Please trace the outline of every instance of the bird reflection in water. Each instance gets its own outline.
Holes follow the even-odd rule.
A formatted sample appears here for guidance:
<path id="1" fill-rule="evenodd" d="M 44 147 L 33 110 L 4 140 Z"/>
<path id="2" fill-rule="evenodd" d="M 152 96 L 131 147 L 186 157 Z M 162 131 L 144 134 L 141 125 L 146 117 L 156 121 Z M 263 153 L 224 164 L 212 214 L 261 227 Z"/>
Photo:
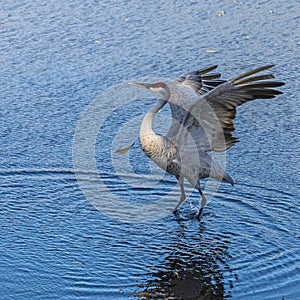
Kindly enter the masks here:
<path id="1" fill-rule="evenodd" d="M 231 298 L 231 291 L 233 287 L 233 280 L 225 279 L 225 272 L 227 277 L 234 278 L 237 280 L 237 275 L 233 276 L 227 261 L 231 257 L 228 253 L 229 240 L 225 234 L 220 233 L 213 236 L 208 236 L 203 232 L 203 222 L 199 233 L 187 237 L 184 231 L 184 227 L 181 227 L 181 233 L 177 236 L 177 240 L 165 250 L 169 253 L 160 265 L 154 267 L 150 267 L 150 271 L 146 276 L 150 278 L 146 283 L 138 284 L 138 290 L 133 294 L 141 299 L 179 299 L 186 300 L 193 299 L 197 300 L 216 299 L 226 299 Z"/>

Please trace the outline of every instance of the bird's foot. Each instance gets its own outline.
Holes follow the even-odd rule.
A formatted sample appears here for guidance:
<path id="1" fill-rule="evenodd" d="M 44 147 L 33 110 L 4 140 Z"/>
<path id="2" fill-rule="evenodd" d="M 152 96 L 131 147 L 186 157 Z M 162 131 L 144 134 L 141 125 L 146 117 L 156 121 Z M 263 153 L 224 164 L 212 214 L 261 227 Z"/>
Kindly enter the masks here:
<path id="1" fill-rule="evenodd" d="M 177 221 L 181 222 L 182 221 L 188 221 L 189 219 L 184 217 L 180 214 L 178 210 L 173 210 L 173 213 L 177 220 Z"/>
<path id="2" fill-rule="evenodd" d="M 200 208 L 197 215 L 196 216 L 197 219 L 200 220 L 203 209 L 203 208 L 204 207 Z"/>

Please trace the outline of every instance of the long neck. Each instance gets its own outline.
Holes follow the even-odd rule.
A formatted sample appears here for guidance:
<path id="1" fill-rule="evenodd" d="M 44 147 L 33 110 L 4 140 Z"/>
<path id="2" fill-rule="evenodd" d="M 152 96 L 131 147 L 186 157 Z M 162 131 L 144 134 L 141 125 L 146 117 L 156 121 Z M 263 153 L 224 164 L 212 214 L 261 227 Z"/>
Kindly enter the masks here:
<path id="1" fill-rule="evenodd" d="M 145 134 L 154 134 L 152 127 L 153 120 L 158 111 L 167 103 L 165 100 L 159 99 L 157 104 L 151 109 L 147 112 L 143 119 L 140 129 L 140 136 L 144 135 Z"/>

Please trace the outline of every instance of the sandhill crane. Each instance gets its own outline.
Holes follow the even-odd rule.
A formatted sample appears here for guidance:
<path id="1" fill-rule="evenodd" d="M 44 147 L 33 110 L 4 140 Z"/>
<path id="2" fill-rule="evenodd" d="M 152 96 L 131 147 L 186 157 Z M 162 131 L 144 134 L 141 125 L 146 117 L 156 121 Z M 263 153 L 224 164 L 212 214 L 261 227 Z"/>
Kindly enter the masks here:
<path id="1" fill-rule="evenodd" d="M 220 181 L 224 181 L 233 185 L 234 181 L 208 153 L 212 151 L 225 151 L 239 141 L 232 134 L 234 130 L 234 119 L 236 115 L 236 107 L 246 102 L 258 99 L 269 99 L 283 93 L 273 88 L 284 85 L 284 83 L 270 80 L 276 77 L 269 73 L 258 75 L 258 73 L 273 67 L 273 65 L 267 65 L 242 74 L 228 81 L 218 79 L 222 76 L 218 73 L 209 73 L 218 67 L 215 66 L 188 73 L 174 80 L 154 83 L 129 83 L 135 86 L 145 88 L 154 93 L 159 97 L 157 104 L 147 112 L 143 119 L 140 129 L 140 145 L 145 154 L 160 167 L 177 178 L 181 191 L 180 199 L 174 210 L 175 213 L 186 198 L 184 187 L 184 179 L 186 178 L 190 184 L 198 190 L 201 196 L 200 208 L 196 216 L 199 218 L 207 201 L 200 187 L 200 179 L 211 177 Z M 172 124 L 166 136 L 157 135 L 153 130 L 152 125 L 154 117 L 167 102 L 170 106 L 172 117 Z M 132 146 L 116 151 L 120 153 L 130 150 Z"/>

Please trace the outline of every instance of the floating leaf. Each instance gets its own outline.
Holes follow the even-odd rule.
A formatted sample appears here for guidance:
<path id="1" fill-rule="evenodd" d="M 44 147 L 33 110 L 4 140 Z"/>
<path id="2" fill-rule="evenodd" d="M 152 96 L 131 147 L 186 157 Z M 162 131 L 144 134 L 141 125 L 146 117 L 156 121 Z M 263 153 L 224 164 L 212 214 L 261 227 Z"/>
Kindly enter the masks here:
<path id="1" fill-rule="evenodd" d="M 205 51 L 209 52 L 207 53 L 214 53 L 218 51 L 218 50 L 209 49 Z"/>
<path id="2" fill-rule="evenodd" d="M 84 262 L 76 259 L 73 259 L 72 261 L 73 263 L 82 264 L 86 264 Z"/>
<path id="3" fill-rule="evenodd" d="M 220 16 L 224 16 L 226 13 L 226 11 L 218 11 L 217 15 L 220 17 Z"/>
<path id="4" fill-rule="evenodd" d="M 135 142 L 135 140 L 130 146 L 116 150 L 115 153 L 121 154 L 125 154 L 134 146 Z"/>

